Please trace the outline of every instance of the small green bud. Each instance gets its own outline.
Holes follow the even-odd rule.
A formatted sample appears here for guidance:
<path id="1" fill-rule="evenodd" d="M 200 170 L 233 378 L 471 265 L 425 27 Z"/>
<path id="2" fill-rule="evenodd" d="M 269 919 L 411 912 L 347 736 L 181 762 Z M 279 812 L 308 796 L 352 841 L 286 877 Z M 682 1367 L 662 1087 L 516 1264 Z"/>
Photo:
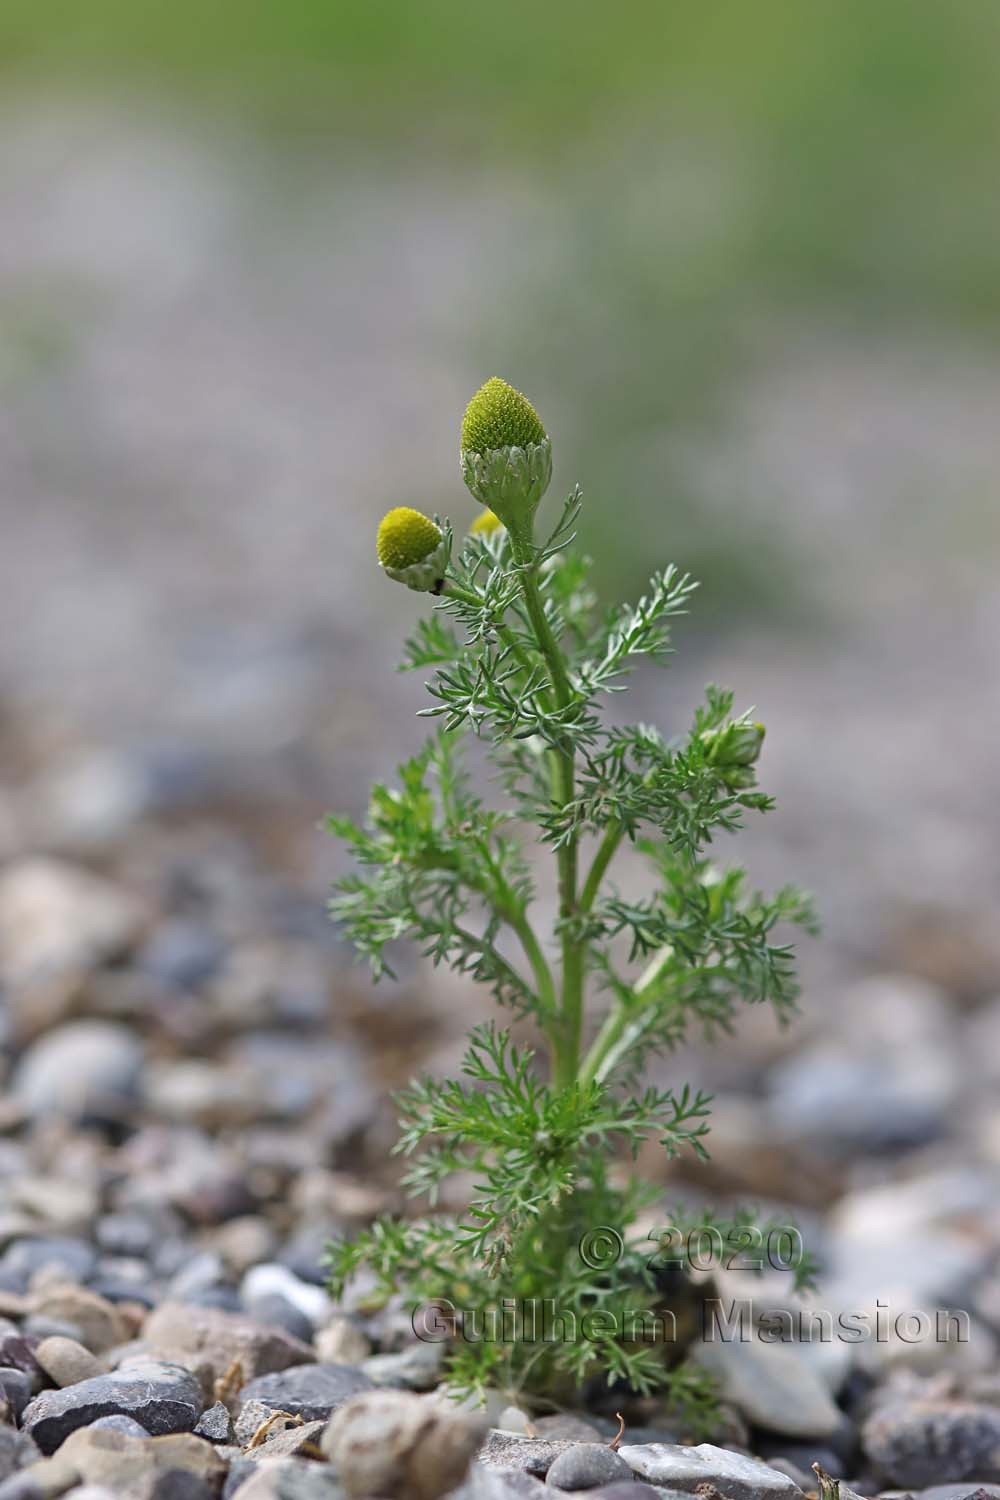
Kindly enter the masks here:
<path id="1" fill-rule="evenodd" d="M 441 530 L 430 518 L 410 507 L 397 507 L 386 514 L 379 526 L 376 547 L 379 562 L 387 576 L 416 591 L 436 591 L 444 579 L 447 562 L 447 542 Z"/>
<path id="2" fill-rule="evenodd" d="M 491 510 L 506 527 L 516 529 L 526 526 L 551 480 L 551 445 L 536 411 L 524 395 L 495 376 L 482 386 L 467 406 L 462 425 L 460 460 L 464 481 L 476 499 Z"/>
<path id="3" fill-rule="evenodd" d="M 727 724 L 716 730 L 705 731 L 701 736 L 709 763 L 717 768 L 722 779 L 733 789 L 745 789 L 753 786 L 756 780 L 753 768 L 760 755 L 766 731 L 763 723 L 740 720 Z"/>

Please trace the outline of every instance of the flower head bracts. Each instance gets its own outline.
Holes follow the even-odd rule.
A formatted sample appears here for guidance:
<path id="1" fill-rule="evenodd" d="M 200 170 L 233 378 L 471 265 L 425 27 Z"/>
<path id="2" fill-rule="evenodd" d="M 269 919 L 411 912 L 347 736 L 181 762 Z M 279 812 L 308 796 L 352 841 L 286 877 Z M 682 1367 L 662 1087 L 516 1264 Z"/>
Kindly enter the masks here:
<path id="1" fill-rule="evenodd" d="M 463 478 L 471 493 L 511 530 L 525 530 L 552 478 L 551 445 L 536 411 L 524 395 L 495 376 L 481 387 L 468 405 L 462 422 L 460 460 Z"/>

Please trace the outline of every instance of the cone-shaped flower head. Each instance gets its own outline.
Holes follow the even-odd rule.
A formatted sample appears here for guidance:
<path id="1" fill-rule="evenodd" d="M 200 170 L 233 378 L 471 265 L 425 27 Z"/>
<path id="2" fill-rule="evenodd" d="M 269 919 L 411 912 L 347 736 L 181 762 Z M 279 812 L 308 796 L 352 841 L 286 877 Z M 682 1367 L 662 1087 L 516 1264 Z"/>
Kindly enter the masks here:
<path id="1" fill-rule="evenodd" d="M 498 516 L 488 509 L 484 509 L 471 525 L 469 534 L 487 537 L 491 537 L 503 528 L 503 523 Z"/>
<path id="2" fill-rule="evenodd" d="M 447 561 L 447 545 L 444 535 L 434 521 L 411 507 L 396 507 L 387 513 L 380 524 L 377 535 L 377 553 L 379 562 L 387 576 L 417 591 L 432 591 L 437 589 L 444 577 Z"/>
<path id="3" fill-rule="evenodd" d="M 463 417 L 460 454 L 463 479 L 474 496 L 496 514 L 504 525 L 516 529 L 527 526 L 551 478 L 551 445 L 536 411 L 525 396 L 496 376 L 487 381 L 471 400 Z"/>

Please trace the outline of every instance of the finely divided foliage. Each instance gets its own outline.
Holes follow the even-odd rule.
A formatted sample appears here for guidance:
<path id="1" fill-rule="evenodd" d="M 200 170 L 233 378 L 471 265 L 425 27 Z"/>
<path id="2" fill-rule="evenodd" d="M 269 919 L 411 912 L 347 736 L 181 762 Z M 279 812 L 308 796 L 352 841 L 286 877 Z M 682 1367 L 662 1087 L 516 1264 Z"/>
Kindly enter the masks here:
<path id="1" fill-rule="evenodd" d="M 329 827 L 352 848 L 359 870 L 341 882 L 331 907 L 378 977 L 392 974 L 390 950 L 400 939 L 416 943 L 427 957 L 485 985 L 511 1017 L 535 1021 L 541 1053 L 512 1042 L 509 1026 L 484 1025 L 471 1032 L 461 1080 L 415 1082 L 401 1095 L 401 1151 L 410 1161 L 403 1183 L 434 1208 L 444 1183 L 457 1172 L 474 1184 L 463 1214 L 401 1223 L 382 1219 L 355 1241 L 330 1248 L 334 1290 L 367 1266 L 386 1295 L 401 1290 L 414 1305 L 441 1299 L 478 1314 L 525 1298 L 548 1301 L 563 1315 L 613 1313 L 584 1338 L 454 1339 L 449 1348 L 451 1376 L 459 1390 L 481 1390 L 489 1383 L 557 1402 L 573 1398 L 584 1381 L 623 1382 L 641 1392 L 664 1387 L 696 1428 L 711 1400 L 704 1378 L 663 1342 L 622 1337 L 622 1313 L 663 1310 L 666 1269 L 628 1229 L 660 1193 L 615 1164 L 653 1134 L 667 1153 L 705 1155 L 710 1099 L 699 1092 L 641 1086 L 642 1067 L 656 1054 L 674 1050 L 697 1028 L 710 1036 L 732 1028 L 741 1003 L 770 1004 L 782 1022 L 793 1012 L 797 993 L 792 951 L 780 928 L 813 925 L 808 901 L 791 887 L 769 896 L 748 889 L 742 869 L 720 867 L 708 854 L 715 835 L 737 831 L 746 812 L 766 812 L 772 801 L 755 784 L 763 727 L 734 712 L 731 694 L 710 687 L 686 734 L 669 740 L 651 725 L 608 723 L 606 707 L 641 658 L 663 664 L 671 654 L 671 623 L 687 609 L 695 584 L 671 566 L 656 574 L 640 601 L 599 616 L 585 559 L 571 549 L 582 499 L 574 490 L 549 534 L 536 537 L 535 499 L 520 513 L 507 501 L 508 527 L 480 528 L 457 547 L 448 524 L 434 605 L 405 646 L 404 668 L 427 671 L 433 733 L 421 754 L 401 766 L 396 786 L 375 785 L 365 824 L 334 816 Z M 627 897 L 614 883 L 612 863 L 625 845 L 647 858 L 652 877 L 648 895 Z M 616 1263 L 594 1271 L 577 1247 L 594 1225 L 613 1225 L 626 1239 Z M 462 765 L 463 739 L 483 740 L 496 773 L 479 796 Z M 541 931 L 536 876 L 548 848 L 559 904 L 550 931 Z M 502 382 L 489 382 L 476 399 L 482 404 L 500 386 L 499 428 L 512 407 L 520 430 L 535 430 Z"/>

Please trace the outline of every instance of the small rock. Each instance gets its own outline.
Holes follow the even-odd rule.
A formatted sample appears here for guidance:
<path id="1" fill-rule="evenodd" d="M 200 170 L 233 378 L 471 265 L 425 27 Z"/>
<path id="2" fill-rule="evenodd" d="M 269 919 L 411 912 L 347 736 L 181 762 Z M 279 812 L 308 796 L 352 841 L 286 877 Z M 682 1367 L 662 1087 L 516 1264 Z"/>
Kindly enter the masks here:
<path id="1" fill-rule="evenodd" d="M 331 1364 L 300 1365 L 276 1373 L 263 1375 L 245 1385 L 241 1392 L 241 1401 L 258 1400 L 274 1410 L 283 1410 L 312 1421 L 328 1417 L 354 1395 L 373 1389 L 372 1383 L 366 1375 L 355 1367 Z"/>
<path id="2" fill-rule="evenodd" d="M 117 887 L 83 869 L 58 860 L 35 857 L 10 864 L 0 875 L 0 981 L 12 986 L 63 969 L 90 968 L 125 951 L 138 935 L 140 915 L 131 899 Z"/>
<path id="3" fill-rule="evenodd" d="M 314 1451 L 318 1446 L 326 1426 L 326 1422 L 321 1420 L 314 1422 L 304 1422 L 297 1426 L 289 1425 L 280 1430 L 276 1428 L 257 1449 L 250 1450 L 250 1456 L 265 1458 L 303 1456 L 317 1457 Z"/>
<path id="4" fill-rule="evenodd" d="M 546 1481 L 548 1486 L 562 1491 L 593 1490 L 604 1484 L 632 1479 L 632 1472 L 628 1464 L 607 1446 L 597 1443 L 578 1443 L 557 1456 L 548 1470 Z"/>
<path id="5" fill-rule="evenodd" d="M 254 1311 L 254 1304 L 265 1297 L 278 1296 L 288 1303 L 307 1319 L 314 1330 L 328 1318 L 332 1309 L 331 1299 L 324 1290 L 299 1279 L 290 1269 L 278 1263 L 267 1263 L 254 1266 L 244 1277 L 239 1291 L 250 1311 Z"/>
<path id="6" fill-rule="evenodd" d="M 699 1343 L 692 1352 L 694 1360 L 716 1377 L 720 1384 L 722 1395 L 736 1406 L 753 1424 L 792 1436 L 822 1438 L 831 1436 L 842 1424 L 842 1415 L 824 1382 L 794 1344 L 724 1339 Z"/>
<path id="7" fill-rule="evenodd" d="M 709 1444 L 693 1446 L 652 1444 L 648 1445 L 623 1445 L 618 1452 L 635 1474 L 654 1485 L 688 1494 L 698 1493 L 698 1486 L 708 1484 L 721 1491 L 727 1500 L 802 1500 L 800 1488 L 785 1475 L 758 1460 Z"/>
<path id="8" fill-rule="evenodd" d="M 861 1438 L 865 1456 L 885 1482 L 916 1489 L 964 1479 L 1000 1480 L 1000 1410 L 965 1403 L 917 1402 L 901 1405 L 891 1404 L 876 1411 L 863 1426 Z"/>
<path id="9" fill-rule="evenodd" d="M 23 1411 L 33 1393 L 32 1381 L 23 1371 L 12 1367 L 0 1367 L 0 1398 L 5 1399 L 15 1420 L 19 1422 Z"/>
<path id="10" fill-rule="evenodd" d="M 254 1472 L 234 1488 L 226 1491 L 226 1500 L 345 1500 L 346 1493 L 333 1469 L 326 1465 L 298 1458 L 267 1458 L 254 1465 Z"/>
<path id="11" fill-rule="evenodd" d="M 329 1423 L 322 1441 L 323 1450 L 337 1467 L 348 1496 L 407 1495 L 412 1500 L 436 1500 L 461 1483 L 486 1428 L 483 1420 L 429 1401 L 410 1393 L 383 1391 L 358 1396 L 341 1408 Z"/>
<path id="12" fill-rule="evenodd" d="M 39 1365 L 57 1387 L 64 1387 L 97 1377 L 105 1372 L 101 1362 L 81 1344 L 70 1338 L 54 1336 L 42 1340 L 35 1350 L 35 1357 Z"/>
<path id="13" fill-rule="evenodd" d="M 519 1470 L 543 1479 L 557 1456 L 575 1446 L 574 1441 L 549 1439 L 521 1438 L 495 1429 L 490 1431 L 485 1443 L 479 1451 L 478 1460 L 482 1466 L 502 1469 Z"/>
<path id="14" fill-rule="evenodd" d="M 371 1342 L 360 1327 L 347 1315 L 335 1315 L 315 1336 L 314 1341 L 317 1357 L 320 1362 L 359 1365 L 371 1354 Z"/>
<path id="15" fill-rule="evenodd" d="M 195 1426 L 194 1431 L 196 1435 L 214 1443 L 231 1443 L 234 1437 L 232 1420 L 228 1409 L 221 1401 L 217 1401 L 203 1412 Z"/>
<path id="16" fill-rule="evenodd" d="M 121 1312 L 106 1299 L 89 1289 L 66 1283 L 50 1287 L 32 1297 L 31 1310 L 33 1320 L 43 1319 L 52 1324 L 69 1326 L 79 1331 L 80 1340 L 91 1353 L 101 1353 L 123 1342 L 129 1337 L 130 1329 Z"/>
<path id="17" fill-rule="evenodd" d="M 417 1342 L 401 1352 L 375 1355 L 363 1361 L 361 1367 L 376 1387 L 426 1392 L 436 1387 L 440 1381 L 444 1350 L 442 1344 Z"/>
<path id="18" fill-rule="evenodd" d="M 13 1076 L 12 1088 L 15 1098 L 34 1117 L 63 1116 L 82 1123 L 113 1121 L 127 1117 L 137 1100 L 144 1061 L 143 1048 L 132 1031 L 114 1023 L 96 1020 L 81 1020 L 65 1024 L 40 1038 L 23 1054 Z"/>
<path id="19" fill-rule="evenodd" d="M 114 1414 L 98 1418 L 88 1426 L 90 1431 L 100 1430 L 113 1431 L 145 1440 L 150 1436 L 147 1430 L 133 1418 L 123 1414 Z"/>
<path id="20" fill-rule="evenodd" d="M 97 1258 L 93 1248 L 83 1240 L 59 1236 L 29 1236 L 12 1243 L 0 1259 L 0 1277 L 5 1285 L 13 1283 L 25 1291 L 38 1272 L 58 1270 L 63 1279 L 76 1283 L 85 1281 L 93 1271 Z"/>
<path id="21" fill-rule="evenodd" d="M 40 1459 L 41 1455 L 39 1448 L 29 1435 L 6 1425 L 0 1425 L 0 1481 Z"/>
<path id="22" fill-rule="evenodd" d="M 76 1482 L 105 1485 L 115 1494 L 125 1494 L 138 1500 L 154 1500 L 162 1476 L 181 1471 L 188 1483 L 187 1491 L 167 1488 L 168 1493 L 191 1496 L 191 1500 L 202 1495 L 202 1486 L 208 1485 L 208 1493 L 218 1493 L 226 1469 L 210 1445 L 187 1433 L 150 1438 L 148 1434 L 140 1438 L 118 1431 L 92 1426 L 75 1431 L 68 1436 L 55 1457 L 35 1466 L 27 1472 L 27 1477 L 40 1479 L 47 1494 L 59 1494 Z"/>
<path id="23" fill-rule="evenodd" d="M 604 1435 L 593 1423 L 571 1413 L 565 1412 L 552 1415 L 533 1418 L 532 1423 L 535 1435 L 540 1438 L 571 1441 L 584 1444 L 601 1442 Z"/>
<path id="24" fill-rule="evenodd" d="M 151 1434 L 165 1434 L 191 1431 L 205 1404 L 199 1385 L 190 1372 L 178 1366 L 148 1361 L 137 1361 L 114 1372 L 59 1390 L 44 1391 L 29 1404 L 23 1415 L 23 1425 L 45 1453 L 51 1453 L 73 1432 L 102 1416 L 118 1414 L 133 1416 Z"/>
<path id="25" fill-rule="evenodd" d="M 143 1337 L 153 1355 L 199 1369 L 209 1386 L 238 1365 L 241 1369 L 243 1382 L 313 1361 L 315 1357 L 312 1348 L 282 1330 L 258 1325 L 244 1316 L 213 1308 L 171 1301 L 160 1305 L 144 1324 Z"/>
<path id="26" fill-rule="evenodd" d="M 172 919 L 160 925 L 138 955 L 137 965 L 142 971 L 166 986 L 183 990 L 197 989 L 213 976 L 221 964 L 226 950 L 218 936 L 208 927 L 182 919 Z"/>

